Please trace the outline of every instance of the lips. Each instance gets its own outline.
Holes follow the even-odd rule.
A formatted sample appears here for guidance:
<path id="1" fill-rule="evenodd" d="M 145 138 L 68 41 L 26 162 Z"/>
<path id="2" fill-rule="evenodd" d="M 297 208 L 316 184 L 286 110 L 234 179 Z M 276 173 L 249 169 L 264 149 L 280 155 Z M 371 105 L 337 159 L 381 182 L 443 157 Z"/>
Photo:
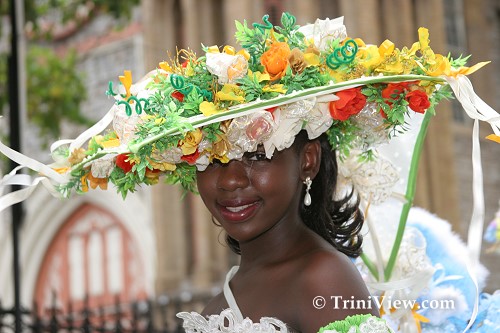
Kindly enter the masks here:
<path id="1" fill-rule="evenodd" d="M 225 220 L 231 222 L 238 222 L 246 220 L 254 216 L 257 210 L 260 206 L 260 201 L 256 200 L 230 200 L 226 201 L 223 201 L 216 203 L 221 216 Z"/>

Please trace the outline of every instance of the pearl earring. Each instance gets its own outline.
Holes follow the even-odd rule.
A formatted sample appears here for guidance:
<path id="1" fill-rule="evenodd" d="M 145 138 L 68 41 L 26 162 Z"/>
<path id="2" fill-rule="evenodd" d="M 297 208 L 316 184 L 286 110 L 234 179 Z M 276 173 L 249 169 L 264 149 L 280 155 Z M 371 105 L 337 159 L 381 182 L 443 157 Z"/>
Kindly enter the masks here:
<path id="1" fill-rule="evenodd" d="M 310 206 L 312 201 L 311 196 L 309 192 L 311 188 L 312 182 L 311 178 L 309 177 L 307 177 L 303 182 L 306 186 L 306 192 L 304 198 L 304 205 L 306 206 Z"/>

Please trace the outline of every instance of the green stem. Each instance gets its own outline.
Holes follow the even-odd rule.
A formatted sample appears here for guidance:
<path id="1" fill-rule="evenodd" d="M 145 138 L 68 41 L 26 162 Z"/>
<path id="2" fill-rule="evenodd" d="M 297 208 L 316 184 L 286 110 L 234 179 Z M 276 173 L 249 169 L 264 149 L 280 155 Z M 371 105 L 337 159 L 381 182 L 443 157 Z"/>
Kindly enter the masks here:
<path id="1" fill-rule="evenodd" d="M 370 260 L 368 256 L 367 257 L 365 253 L 361 253 L 360 257 L 370 272 L 375 278 L 378 282 L 379 276 L 379 275 L 375 265 L 372 260 Z"/>
<path id="2" fill-rule="evenodd" d="M 418 167 L 424 142 L 431 117 L 434 115 L 428 109 L 425 113 L 416 141 L 411 161 L 407 187 L 405 196 L 406 200 L 401 212 L 400 218 L 395 240 L 391 252 L 388 263 L 385 270 L 385 281 L 389 281 L 391 277 L 403 237 L 410 208 L 412 207 L 416 189 L 416 183 Z"/>

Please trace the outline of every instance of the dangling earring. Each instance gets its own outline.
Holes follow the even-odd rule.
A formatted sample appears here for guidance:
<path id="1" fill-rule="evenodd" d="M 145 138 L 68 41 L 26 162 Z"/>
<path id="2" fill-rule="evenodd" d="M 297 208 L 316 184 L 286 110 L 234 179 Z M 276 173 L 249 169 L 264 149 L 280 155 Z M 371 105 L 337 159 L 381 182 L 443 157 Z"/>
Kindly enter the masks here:
<path id="1" fill-rule="evenodd" d="M 306 186 L 306 192 L 304 198 L 304 205 L 306 206 L 310 206 L 312 201 L 311 196 L 309 192 L 311 188 L 312 182 L 311 178 L 309 177 L 307 177 L 303 182 Z"/>

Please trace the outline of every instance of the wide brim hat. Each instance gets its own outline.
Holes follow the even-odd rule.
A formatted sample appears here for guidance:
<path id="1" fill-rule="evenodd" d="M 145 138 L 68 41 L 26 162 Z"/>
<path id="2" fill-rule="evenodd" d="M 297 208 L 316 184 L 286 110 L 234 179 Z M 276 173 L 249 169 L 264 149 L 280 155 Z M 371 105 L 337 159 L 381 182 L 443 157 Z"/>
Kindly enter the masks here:
<path id="1" fill-rule="evenodd" d="M 469 116 L 490 123 L 494 133 L 489 138 L 500 142 L 499 115 L 476 96 L 467 76 L 487 63 L 466 67 L 464 58 L 455 59 L 434 53 L 430 46 L 427 28 L 419 28 L 419 40 L 409 47 L 398 48 L 388 40 L 377 46 L 348 36 L 342 18 L 321 20 L 304 26 L 297 25 L 294 16 L 284 13 L 279 26 L 273 26 L 265 15 L 262 23 L 236 22 L 236 39 L 240 44 L 240 50 L 230 46 L 203 47 L 205 54 L 199 57 L 189 50 L 178 51 L 135 84 L 131 72 L 125 71 L 116 90 L 111 81 L 107 93 L 116 101 L 102 119 L 75 139 L 57 141 L 51 147 L 54 164 L 42 165 L 1 144 L 0 151 L 21 165 L 4 178 L 2 185 L 19 184 L 29 186 L 16 195 L 12 193 L 2 198 L 2 208 L 25 199 L 38 184 L 44 184 L 52 193 L 66 197 L 95 188 L 106 189 L 111 182 L 123 196 L 141 186 L 157 184 L 161 178 L 170 183 L 179 183 L 188 190 L 195 191 L 195 170 L 202 171 L 215 160 L 225 163 L 263 146 L 269 159 L 275 151 L 290 147 L 299 131 L 306 130 L 311 140 L 325 133 L 342 161 L 356 150 L 360 160 L 371 160 L 376 154 L 376 147 L 407 131 L 408 121 L 414 114 L 433 113 L 435 105 L 442 99 L 451 97 L 451 88 Z M 25 166 L 40 173 L 34 180 L 15 173 Z"/>

